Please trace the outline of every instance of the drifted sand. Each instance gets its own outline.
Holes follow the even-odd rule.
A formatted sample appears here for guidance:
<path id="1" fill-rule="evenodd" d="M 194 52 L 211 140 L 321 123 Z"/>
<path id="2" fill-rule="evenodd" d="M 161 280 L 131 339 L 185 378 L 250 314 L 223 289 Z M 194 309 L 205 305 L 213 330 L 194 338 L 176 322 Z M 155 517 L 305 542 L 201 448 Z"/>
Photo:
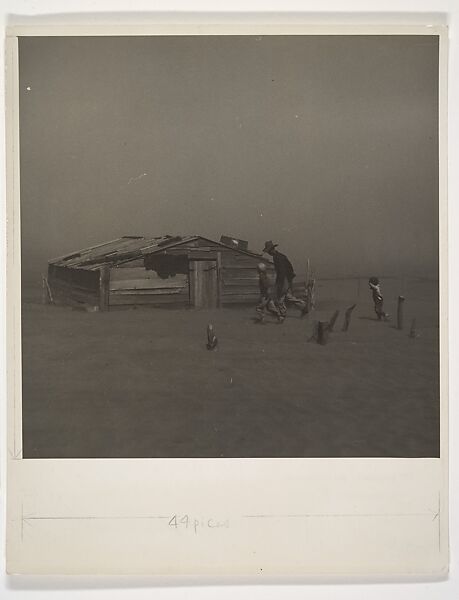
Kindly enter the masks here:
<path id="1" fill-rule="evenodd" d="M 439 375 L 437 282 L 417 279 L 382 281 L 386 309 L 393 319 L 388 323 L 376 321 L 366 281 L 362 279 L 359 286 L 356 281 L 319 282 L 316 311 L 302 320 L 294 307 L 283 324 L 254 325 L 254 307 L 224 309 L 211 311 L 144 309 L 91 313 L 41 304 L 40 290 L 23 289 L 23 425 L 25 458 L 70 457 L 423 457 L 439 456 Z M 309 341 L 315 320 L 328 319 L 336 308 L 342 310 L 329 342 L 325 347 Z M 399 293 L 405 294 L 405 330 L 395 329 L 396 298 Z M 217 351 L 210 352 L 205 347 L 207 322 L 213 322 L 219 342 Z M 344 309 L 357 300 L 349 332 L 341 332 Z M 412 317 L 417 320 L 418 338 L 412 339 L 408 334 Z"/>

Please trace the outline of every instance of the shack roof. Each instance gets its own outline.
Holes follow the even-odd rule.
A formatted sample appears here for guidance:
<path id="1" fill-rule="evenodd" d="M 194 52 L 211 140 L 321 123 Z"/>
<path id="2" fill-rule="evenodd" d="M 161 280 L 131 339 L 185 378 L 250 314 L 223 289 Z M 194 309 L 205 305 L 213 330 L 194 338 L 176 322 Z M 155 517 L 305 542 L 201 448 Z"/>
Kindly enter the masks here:
<path id="1" fill-rule="evenodd" d="M 215 245 L 231 249 L 232 251 L 257 258 L 261 258 L 261 254 L 239 249 L 198 235 L 178 236 L 165 235 L 159 237 L 125 236 L 56 258 L 49 261 L 50 265 L 90 270 L 96 270 L 105 265 L 114 265 L 124 263 L 156 253 L 197 240 L 203 240 Z"/>

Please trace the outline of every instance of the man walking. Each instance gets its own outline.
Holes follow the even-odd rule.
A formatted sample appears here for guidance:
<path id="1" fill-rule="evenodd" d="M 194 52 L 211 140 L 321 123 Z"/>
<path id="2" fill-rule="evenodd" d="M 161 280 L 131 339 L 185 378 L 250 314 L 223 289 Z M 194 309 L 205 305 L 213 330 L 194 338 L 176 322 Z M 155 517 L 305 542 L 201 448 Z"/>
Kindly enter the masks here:
<path id="1" fill-rule="evenodd" d="M 299 308 L 301 312 L 301 317 L 307 313 L 307 303 L 293 295 L 293 280 L 296 276 L 292 265 L 287 256 L 275 249 L 279 246 L 270 240 L 265 242 L 264 251 L 272 257 L 276 274 L 276 290 L 279 309 L 284 317 L 287 311 L 287 303 L 293 304 Z"/>

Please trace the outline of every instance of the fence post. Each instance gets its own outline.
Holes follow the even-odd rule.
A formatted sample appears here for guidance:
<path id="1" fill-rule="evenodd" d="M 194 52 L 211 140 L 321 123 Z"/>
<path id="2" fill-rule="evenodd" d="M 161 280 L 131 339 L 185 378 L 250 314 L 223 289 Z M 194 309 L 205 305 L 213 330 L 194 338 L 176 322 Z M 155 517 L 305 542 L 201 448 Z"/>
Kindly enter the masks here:
<path id="1" fill-rule="evenodd" d="M 222 297 L 223 293 L 222 288 L 222 256 L 221 252 L 217 252 L 217 260 L 216 264 L 217 272 L 217 307 L 220 308 L 222 304 Z"/>
<path id="2" fill-rule="evenodd" d="M 345 320 L 342 329 L 343 333 L 344 332 L 348 331 L 353 311 L 357 304 L 353 304 L 352 306 L 348 308 L 345 312 Z"/>
<path id="3" fill-rule="evenodd" d="M 49 304 L 54 304 L 54 299 L 51 288 L 49 284 L 48 279 L 45 277 L 43 277 L 43 283 L 45 287 L 47 294 L 48 301 L 46 302 Z"/>
<path id="4" fill-rule="evenodd" d="M 317 342 L 322 345 L 326 344 L 328 340 L 329 328 L 329 323 L 327 322 L 319 321 L 318 323 L 317 334 Z"/>
<path id="5" fill-rule="evenodd" d="M 42 304 L 48 304 L 49 302 L 48 294 L 46 288 L 45 281 L 45 277 L 46 276 L 42 275 Z"/>
<path id="6" fill-rule="evenodd" d="M 333 332 L 333 329 L 336 321 L 339 315 L 339 310 L 336 310 L 333 314 L 329 322 L 328 327 L 329 332 Z"/>

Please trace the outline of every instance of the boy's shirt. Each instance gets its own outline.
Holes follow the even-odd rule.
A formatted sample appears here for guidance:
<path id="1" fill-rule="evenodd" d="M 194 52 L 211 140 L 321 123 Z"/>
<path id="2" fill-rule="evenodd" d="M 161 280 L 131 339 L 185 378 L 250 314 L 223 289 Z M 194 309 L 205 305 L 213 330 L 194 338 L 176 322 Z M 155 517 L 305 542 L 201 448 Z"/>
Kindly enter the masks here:
<path id="1" fill-rule="evenodd" d="M 270 293 L 270 286 L 271 288 L 269 277 L 267 273 L 260 273 L 259 276 L 259 285 L 260 293 L 262 297 L 269 297 Z"/>
<path id="2" fill-rule="evenodd" d="M 372 291 L 373 300 L 377 300 L 379 301 L 383 300 L 383 298 L 380 289 L 380 285 L 378 284 L 375 285 L 375 284 L 370 283 L 369 286 Z"/>

